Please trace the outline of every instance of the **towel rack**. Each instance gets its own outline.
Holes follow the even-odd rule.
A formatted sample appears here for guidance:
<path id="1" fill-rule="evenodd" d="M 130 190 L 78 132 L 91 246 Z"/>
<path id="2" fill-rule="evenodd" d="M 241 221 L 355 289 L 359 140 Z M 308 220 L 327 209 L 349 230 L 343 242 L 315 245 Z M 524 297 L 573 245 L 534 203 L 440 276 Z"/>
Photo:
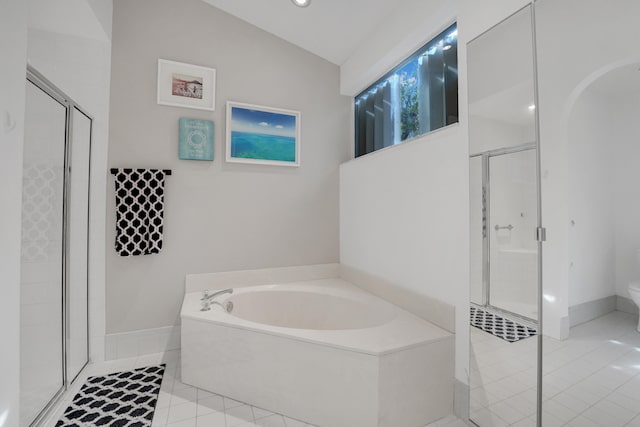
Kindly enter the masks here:
<path id="1" fill-rule="evenodd" d="M 495 225 L 494 229 L 497 231 L 501 230 L 502 229 L 506 229 L 510 231 L 514 228 L 514 226 L 510 224 L 506 226 L 503 226 Z"/>
<path id="2" fill-rule="evenodd" d="M 172 173 L 171 169 L 165 169 L 161 170 L 166 174 L 164 175 L 172 175 Z M 118 169 L 116 168 L 111 168 L 110 171 L 111 174 L 116 174 L 118 171 Z M 124 168 L 126 169 L 130 169 L 131 171 L 131 168 Z"/>

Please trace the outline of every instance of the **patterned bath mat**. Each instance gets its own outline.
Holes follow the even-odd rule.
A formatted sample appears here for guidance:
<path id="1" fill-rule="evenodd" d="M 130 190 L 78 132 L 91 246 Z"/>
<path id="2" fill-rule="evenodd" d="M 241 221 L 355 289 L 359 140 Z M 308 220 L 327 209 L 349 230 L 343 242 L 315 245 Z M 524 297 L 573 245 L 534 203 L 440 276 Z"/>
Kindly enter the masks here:
<path id="1" fill-rule="evenodd" d="M 164 364 L 101 376 L 90 377 L 74 397 L 72 402 L 54 427 L 90 427 L 94 426 L 143 427 L 151 426 L 154 412 L 165 368 Z"/>
<path id="2" fill-rule="evenodd" d="M 475 307 L 470 307 L 470 321 L 471 325 L 506 341 L 513 342 L 536 335 L 538 330 L 518 323 Z"/>

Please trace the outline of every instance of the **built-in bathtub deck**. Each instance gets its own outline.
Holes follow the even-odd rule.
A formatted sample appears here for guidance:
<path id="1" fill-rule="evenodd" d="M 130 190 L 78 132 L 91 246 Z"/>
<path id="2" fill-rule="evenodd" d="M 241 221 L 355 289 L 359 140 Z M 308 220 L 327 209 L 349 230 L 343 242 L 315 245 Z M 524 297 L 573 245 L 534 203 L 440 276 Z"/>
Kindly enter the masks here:
<path id="1" fill-rule="evenodd" d="M 403 310 L 395 308 L 390 320 L 377 326 L 367 328 L 332 330 L 302 329 L 274 326 L 252 322 L 225 312 L 220 306 L 215 305 L 208 311 L 200 311 L 202 292 L 193 292 L 185 295 L 181 315 L 182 319 L 189 319 L 210 322 L 228 327 L 244 329 L 266 334 L 284 337 L 356 352 L 378 356 L 407 349 L 427 343 L 452 338 L 450 333 Z M 343 279 L 333 278 L 289 283 L 280 285 L 264 285 L 241 288 L 237 289 L 234 295 L 271 289 L 277 291 L 298 290 L 324 294 L 338 298 L 358 299 L 362 302 L 368 303 L 374 308 L 385 303 L 378 298 L 361 290 Z M 225 294 L 219 301 L 224 301 L 234 296 Z"/>
<path id="2" fill-rule="evenodd" d="M 386 302 L 337 277 L 318 276 L 316 268 L 305 279 L 298 274 L 286 274 L 292 280 L 278 284 L 279 272 L 267 269 L 263 285 L 254 272 L 248 272 L 246 286 L 238 286 L 239 277 L 230 273 L 222 273 L 226 278 L 187 276 L 187 292 L 182 309 L 182 376 L 185 383 L 321 426 L 350 427 L 392 426 L 396 427 L 423 426 L 451 413 L 453 396 L 454 337 L 451 333 Z M 353 329 L 300 329 L 257 323 L 229 314 L 216 305 L 210 311 L 200 312 L 201 289 L 217 290 L 234 287 L 234 295 L 265 290 L 265 286 L 273 290 L 322 293 L 323 297 L 350 299 L 369 305 L 372 310 L 387 310 L 382 323 L 374 316 L 372 326 Z"/>

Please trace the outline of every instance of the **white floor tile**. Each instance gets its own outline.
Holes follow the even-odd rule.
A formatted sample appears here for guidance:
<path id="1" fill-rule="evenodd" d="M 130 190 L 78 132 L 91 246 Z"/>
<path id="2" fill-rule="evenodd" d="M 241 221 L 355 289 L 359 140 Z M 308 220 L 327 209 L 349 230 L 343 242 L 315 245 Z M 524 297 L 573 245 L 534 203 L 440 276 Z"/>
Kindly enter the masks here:
<path id="1" fill-rule="evenodd" d="M 170 424 L 179 421 L 196 417 L 197 413 L 197 407 L 195 402 L 182 403 L 184 404 L 174 405 L 170 406 L 167 420 L 167 424 Z"/>
<path id="2" fill-rule="evenodd" d="M 171 403 L 172 395 L 162 390 L 160 390 L 158 397 L 158 402 L 157 400 L 156 408 L 167 408 L 169 407 Z"/>
<path id="3" fill-rule="evenodd" d="M 565 424 L 569 427 L 605 427 L 607 426 L 601 425 L 581 415 L 568 422 L 570 423 Z"/>
<path id="4" fill-rule="evenodd" d="M 451 414 L 441 419 L 440 419 L 433 423 L 429 424 L 429 426 L 436 427 L 434 426 L 441 427 L 447 427 L 451 426 L 454 422 L 460 421 L 455 415 Z"/>
<path id="5" fill-rule="evenodd" d="M 524 419 L 519 421 L 513 424 L 512 423 L 512 427 L 537 427 L 537 422 L 536 424 L 535 419 L 530 418 L 526 418 Z"/>
<path id="6" fill-rule="evenodd" d="M 224 398 L 224 405 L 225 409 L 229 409 L 234 407 L 244 405 L 245 403 L 232 399 L 225 397 Z"/>
<path id="7" fill-rule="evenodd" d="M 488 407 L 489 410 L 508 423 L 512 424 L 525 418 L 526 418 L 526 414 L 519 411 L 509 404 L 503 401 L 504 402 L 499 402 Z"/>
<path id="8" fill-rule="evenodd" d="M 494 413 L 485 408 L 478 411 L 471 413 L 471 419 L 479 425 L 482 426 L 503 427 L 507 427 L 509 424 Z"/>
<path id="9" fill-rule="evenodd" d="M 209 414 L 215 412 L 224 412 L 225 411 L 222 397 L 217 395 L 211 395 L 210 397 L 198 400 L 197 405 L 197 416 Z"/>
<path id="10" fill-rule="evenodd" d="M 558 419 L 564 423 L 568 422 L 579 415 L 579 413 L 571 409 L 552 399 L 547 401 L 543 402 L 544 411 L 548 413 L 557 419 Z"/>
<path id="11" fill-rule="evenodd" d="M 233 407 L 225 410 L 226 416 L 227 427 L 231 427 L 245 423 L 249 422 L 253 423 L 255 421 L 252 410 L 250 406 L 245 404 L 241 404 L 243 405 Z"/>
<path id="12" fill-rule="evenodd" d="M 196 427 L 196 418 L 190 418 L 192 419 L 183 420 L 173 423 L 167 424 L 167 427 Z"/>
<path id="13" fill-rule="evenodd" d="M 628 423 L 626 427 L 640 427 L 640 415 L 638 415 Z"/>
<path id="14" fill-rule="evenodd" d="M 216 412 L 197 417 L 197 427 L 226 427 L 226 423 L 225 414 L 222 412 Z"/>
<path id="15" fill-rule="evenodd" d="M 303 427 L 310 426 L 306 423 L 302 422 L 298 420 L 292 419 L 285 416 L 284 419 L 285 423 L 287 427 Z"/>
<path id="16" fill-rule="evenodd" d="M 153 418 L 152 425 L 153 427 L 160 426 L 165 426 L 167 422 L 169 408 L 167 407 L 160 408 L 156 407 Z"/>
<path id="17" fill-rule="evenodd" d="M 197 389 L 189 386 L 189 387 L 180 388 L 176 390 L 175 386 L 172 394 L 171 405 L 177 405 L 191 402 L 195 402 L 197 399 Z"/>
<path id="18" fill-rule="evenodd" d="M 197 400 L 200 400 L 208 398 L 215 396 L 217 396 L 216 394 L 202 389 L 197 389 Z"/>
<path id="19" fill-rule="evenodd" d="M 609 427 L 623 426 L 633 419 L 636 413 L 628 410 L 614 403 L 607 401 L 601 401 L 585 411 L 582 415 L 601 425 Z"/>
<path id="20" fill-rule="evenodd" d="M 638 413 L 640 416 L 640 395 L 633 397 L 628 396 L 614 391 L 613 393 L 607 396 L 605 400 L 616 404 L 626 409 Z"/>
<path id="21" fill-rule="evenodd" d="M 577 413 L 581 413 L 585 410 L 591 406 L 591 405 L 581 400 L 566 392 L 563 392 L 554 397 L 553 396 L 553 400 L 572 410 Z M 543 403 L 544 406 L 547 403 Z"/>
<path id="22" fill-rule="evenodd" d="M 284 420 L 282 416 L 277 414 L 274 414 L 269 416 L 258 419 L 255 422 L 256 427 L 287 427 Z"/>
<path id="23" fill-rule="evenodd" d="M 252 407 L 253 412 L 255 420 L 273 415 L 274 415 L 274 413 L 260 408 L 254 407 Z"/>

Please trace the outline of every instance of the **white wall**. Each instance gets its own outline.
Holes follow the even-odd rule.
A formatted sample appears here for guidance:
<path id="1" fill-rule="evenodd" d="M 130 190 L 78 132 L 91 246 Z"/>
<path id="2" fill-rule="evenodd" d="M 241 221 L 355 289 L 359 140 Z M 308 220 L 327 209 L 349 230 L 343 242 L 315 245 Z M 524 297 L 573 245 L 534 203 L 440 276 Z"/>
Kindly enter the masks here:
<path id="1" fill-rule="evenodd" d="M 636 17 L 640 15 L 640 3 L 634 0 L 619 0 L 614 7 L 607 3 L 596 1 L 566 0 L 538 0 L 537 4 L 538 67 L 540 131 L 542 166 L 542 220 L 547 230 L 547 241 L 544 245 L 543 256 L 544 274 L 543 278 L 544 292 L 547 298 L 543 312 L 545 333 L 555 337 L 562 337 L 568 334 L 569 231 L 569 171 L 567 165 L 568 156 L 572 155 L 568 149 L 569 127 L 569 118 L 575 102 L 586 87 L 598 77 L 622 64 L 639 61 L 640 51 L 636 42 L 640 37 L 640 28 L 636 24 Z M 601 34 L 616 33 L 616 43 L 611 43 Z"/>
<path id="2" fill-rule="evenodd" d="M 404 2 L 403 6 L 387 17 L 383 26 L 379 26 L 373 34 L 369 35 L 354 54 L 340 66 L 340 93 L 351 96 L 355 96 L 416 50 L 432 39 L 455 21 L 456 9 L 456 3 L 452 1 L 440 0 L 412 0 Z"/>
<path id="3" fill-rule="evenodd" d="M 0 5 L 0 103 L 0 183 L 0 200 L 4 201 L 0 216 L 0 316 L 0 336 L 2 336 L 2 350 L 0 356 L 0 426 L 13 427 L 19 424 L 19 336 L 21 219 L 22 167 L 24 131 L 25 77 L 27 46 L 27 17 L 25 1 L 19 0 L 1 0 Z"/>
<path id="4" fill-rule="evenodd" d="M 339 95 L 339 71 L 338 67 L 198 0 L 143 0 L 135 1 L 119 0 L 114 3 L 111 109 L 109 167 L 159 167 L 172 169 L 173 173 L 166 181 L 164 247 L 160 255 L 119 257 L 113 249 L 115 232 L 114 181 L 109 177 L 107 199 L 107 331 L 113 333 L 168 326 L 178 324 L 186 274 L 338 262 L 338 165 L 349 157 L 348 131 L 351 118 L 349 99 Z M 301 111 L 301 167 L 295 168 L 234 164 L 224 162 L 225 128 L 225 103 L 229 100 Z M 216 112 L 156 105 L 156 74 L 158 57 L 217 68 Z M 178 121 L 180 117 L 207 119 L 215 122 L 214 162 L 178 160 Z"/>
<path id="5" fill-rule="evenodd" d="M 456 307 L 456 349 L 464 349 L 468 335 L 468 231 L 469 225 L 468 203 L 468 164 L 466 140 L 462 126 L 454 125 L 422 138 L 356 159 L 341 166 L 340 220 L 341 228 L 341 263 L 391 282 L 404 289 L 446 302 Z M 461 354 L 456 356 L 456 377 L 465 383 L 468 360 Z"/>
<path id="6" fill-rule="evenodd" d="M 493 1 L 491 5 L 470 0 L 453 2 L 433 1 L 416 1 L 397 11 L 384 26 L 378 29 L 341 68 L 341 93 L 355 95 L 457 19 L 459 38 L 458 49 L 460 124 L 425 136 L 414 141 L 356 159 L 341 166 L 341 263 L 380 277 L 412 291 L 442 300 L 456 306 L 456 378 L 467 384 L 468 352 L 469 261 L 469 170 L 467 129 L 466 43 L 524 5 L 526 1 Z"/>
<path id="7" fill-rule="evenodd" d="M 534 238 L 537 220 L 536 155 L 535 149 L 489 157 L 489 217 L 487 221 L 490 263 L 490 301 L 491 305 L 534 319 L 538 318 L 537 243 Z M 514 227 L 510 230 L 504 229 L 495 230 L 495 225 L 504 227 L 510 225 Z M 481 211 L 473 212 L 481 216 Z"/>
<path id="8" fill-rule="evenodd" d="M 570 154 L 567 159 L 568 171 L 569 247 L 569 288 L 568 303 L 569 307 L 609 296 L 615 295 L 615 232 L 613 184 L 613 156 L 616 151 L 617 141 L 611 138 L 612 126 L 611 102 L 590 90 L 585 90 L 575 104 L 569 119 L 568 140 L 568 150 Z"/>
<path id="9" fill-rule="evenodd" d="M 465 124 L 441 130 L 413 141 L 362 157 L 341 166 L 340 175 L 340 263 L 381 278 L 411 291 L 444 301 L 456 307 L 456 378 L 467 384 L 468 350 L 468 318 L 469 282 L 468 278 L 469 224 L 467 128 Z M 416 1 L 397 11 L 386 25 L 369 38 L 341 68 L 341 92 L 354 96 L 399 62 L 439 33 L 456 19 L 455 2 L 437 1 Z M 466 113 L 466 90 L 464 69 L 466 53 L 464 42 L 458 44 L 461 124 Z"/>
<path id="10" fill-rule="evenodd" d="M 615 262 L 616 293 L 621 296 L 629 297 L 627 289 L 629 282 L 640 280 L 640 267 L 636 252 L 640 247 L 640 168 L 637 164 L 640 160 L 640 120 L 640 94 L 636 91 L 611 99 L 612 132 L 608 140 L 614 143 L 613 149 L 609 148 L 613 155 L 613 180 L 612 191 L 614 200 L 616 253 Z"/>

